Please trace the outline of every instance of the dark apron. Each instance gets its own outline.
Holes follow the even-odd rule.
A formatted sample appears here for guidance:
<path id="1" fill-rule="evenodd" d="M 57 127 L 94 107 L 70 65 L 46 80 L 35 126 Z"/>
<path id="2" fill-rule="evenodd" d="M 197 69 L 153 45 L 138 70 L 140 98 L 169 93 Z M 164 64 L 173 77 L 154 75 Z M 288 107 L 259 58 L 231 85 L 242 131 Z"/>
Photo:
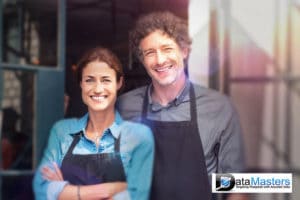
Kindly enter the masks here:
<path id="1" fill-rule="evenodd" d="M 120 136 L 116 139 L 114 146 L 114 153 L 89 154 L 84 155 L 78 154 L 72 154 L 74 148 L 79 141 L 83 133 L 81 132 L 75 135 L 71 145 L 69 148 L 67 153 L 62 162 L 61 170 L 63 175 L 64 180 L 68 181 L 72 184 L 79 185 L 87 185 L 103 183 L 110 182 L 115 182 L 119 181 L 122 182 L 126 182 L 126 179 L 119 151 L 120 147 Z"/>
<path id="2" fill-rule="evenodd" d="M 142 122 L 150 127 L 154 135 L 155 143 L 155 158 L 153 179 L 151 193 L 151 199 L 154 200 L 207 200 L 211 199 L 211 190 L 207 172 L 201 139 L 198 129 L 195 96 L 194 89 L 191 83 L 190 88 L 190 105 L 191 121 L 169 122 L 151 120 L 147 119 L 148 94 L 147 90 L 143 103 Z"/>

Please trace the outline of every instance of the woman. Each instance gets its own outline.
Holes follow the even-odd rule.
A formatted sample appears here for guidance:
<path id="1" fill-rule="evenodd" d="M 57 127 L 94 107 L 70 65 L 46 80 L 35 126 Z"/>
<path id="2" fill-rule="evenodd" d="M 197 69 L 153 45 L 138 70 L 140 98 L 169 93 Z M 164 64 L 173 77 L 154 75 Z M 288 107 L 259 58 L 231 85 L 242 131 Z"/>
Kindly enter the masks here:
<path id="1" fill-rule="evenodd" d="M 48 145 L 41 162 L 40 166 L 35 175 L 33 184 L 36 199 L 126 199 L 125 196 L 138 200 L 148 199 L 149 189 L 150 189 L 152 172 L 154 144 L 150 129 L 143 125 L 131 122 L 123 121 L 119 114 L 115 109 L 115 104 L 118 90 L 121 88 L 123 81 L 123 73 L 121 65 L 119 61 L 115 55 L 107 49 L 99 47 L 91 50 L 85 54 L 79 62 L 78 67 L 78 78 L 81 89 L 82 99 L 88 109 L 88 113 L 80 119 L 67 119 L 57 122 L 51 130 Z"/>

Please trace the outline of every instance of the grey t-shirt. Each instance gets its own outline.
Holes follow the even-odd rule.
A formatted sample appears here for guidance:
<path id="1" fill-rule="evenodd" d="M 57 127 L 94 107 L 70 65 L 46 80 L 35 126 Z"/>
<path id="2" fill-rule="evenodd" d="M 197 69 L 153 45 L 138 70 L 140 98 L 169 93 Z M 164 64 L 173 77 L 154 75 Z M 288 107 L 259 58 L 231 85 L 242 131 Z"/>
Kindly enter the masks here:
<path id="1" fill-rule="evenodd" d="M 215 173 L 231 173 L 244 171 L 244 162 L 243 145 L 240 125 L 238 116 L 229 98 L 215 91 L 203 87 L 199 85 L 193 84 L 196 98 L 198 127 L 203 146 L 208 174 Z M 166 106 L 162 106 L 151 99 L 152 85 L 147 92 L 147 86 L 141 87 L 124 94 L 119 97 L 117 104 L 118 109 L 124 119 L 139 122 L 141 121 L 142 106 L 145 95 L 149 96 L 149 102 L 147 114 L 147 118 L 149 119 L 161 121 L 185 121 L 190 120 L 190 104 L 189 89 L 191 82 L 187 80 L 184 88 L 180 94 L 171 102 Z"/>

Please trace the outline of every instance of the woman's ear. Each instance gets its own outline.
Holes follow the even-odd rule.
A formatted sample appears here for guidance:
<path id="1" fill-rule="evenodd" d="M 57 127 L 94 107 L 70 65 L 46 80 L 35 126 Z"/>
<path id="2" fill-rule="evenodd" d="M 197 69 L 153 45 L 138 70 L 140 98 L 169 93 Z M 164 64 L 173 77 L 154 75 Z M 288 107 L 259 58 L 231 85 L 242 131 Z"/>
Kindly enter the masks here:
<path id="1" fill-rule="evenodd" d="M 121 76 L 117 84 L 117 89 L 120 90 L 122 88 L 124 79 L 123 76 Z"/>

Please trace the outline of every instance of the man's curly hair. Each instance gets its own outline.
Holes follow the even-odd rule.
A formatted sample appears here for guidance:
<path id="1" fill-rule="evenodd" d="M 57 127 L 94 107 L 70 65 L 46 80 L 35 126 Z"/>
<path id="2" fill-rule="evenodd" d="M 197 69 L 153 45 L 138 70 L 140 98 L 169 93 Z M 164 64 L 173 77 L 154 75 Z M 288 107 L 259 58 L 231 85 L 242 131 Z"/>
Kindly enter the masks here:
<path id="1" fill-rule="evenodd" d="M 188 33 L 188 26 L 187 21 L 180 18 L 168 11 L 162 12 L 154 12 L 143 16 L 138 19 L 134 27 L 130 33 L 129 36 L 130 47 L 135 55 L 140 59 L 142 55 L 139 46 L 142 39 L 143 39 L 151 33 L 155 31 L 159 30 L 174 40 L 178 44 L 181 49 L 186 48 L 190 51 L 191 40 Z"/>

